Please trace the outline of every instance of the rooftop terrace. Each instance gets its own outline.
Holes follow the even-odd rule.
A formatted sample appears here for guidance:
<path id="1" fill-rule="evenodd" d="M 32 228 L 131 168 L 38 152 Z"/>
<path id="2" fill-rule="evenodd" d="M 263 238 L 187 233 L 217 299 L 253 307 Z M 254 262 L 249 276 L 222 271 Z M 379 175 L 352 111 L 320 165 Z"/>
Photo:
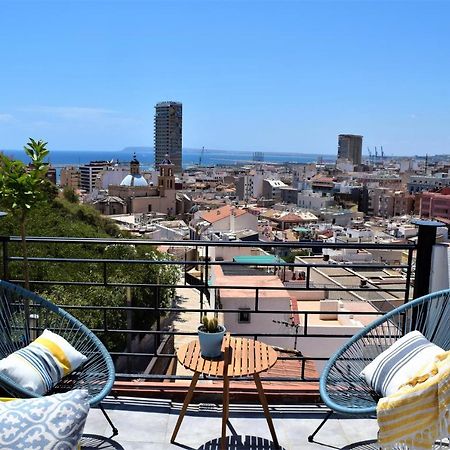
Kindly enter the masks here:
<path id="1" fill-rule="evenodd" d="M 323 311 L 313 305 L 311 298 L 344 298 L 347 307 L 334 312 L 341 318 L 354 318 L 366 323 L 380 314 L 371 304 L 370 298 L 365 302 L 358 300 L 375 292 L 394 296 L 403 302 L 409 299 L 413 274 L 411 264 L 416 245 L 396 244 L 268 243 L 190 241 L 176 242 L 177 251 L 167 247 L 167 242 L 152 242 L 141 240 L 54 238 L 27 238 L 38 254 L 39 245 L 51 242 L 56 255 L 33 256 L 29 259 L 35 269 L 31 287 L 59 290 L 76 288 L 124 291 L 124 302 L 122 306 L 100 305 L 64 305 L 72 314 L 98 312 L 98 324 L 92 330 L 106 341 L 118 335 L 130 336 L 125 348 L 109 350 L 116 364 L 117 379 L 112 396 L 104 404 L 120 434 L 110 439 L 110 429 L 99 409 L 90 411 L 85 430 L 84 449 L 164 450 L 169 449 L 218 449 L 221 429 L 221 381 L 202 378 L 177 437 L 177 443 L 171 445 L 170 438 L 192 375 L 176 363 L 176 348 L 197 336 L 196 327 L 202 314 L 217 312 L 224 322 L 236 325 L 235 329 L 229 328 L 233 335 L 255 339 L 291 351 L 279 353 L 277 365 L 261 376 L 281 448 L 285 450 L 332 448 L 337 449 L 369 449 L 368 441 L 376 439 L 377 424 L 373 419 L 355 420 L 333 417 L 316 436 L 319 443 L 308 443 L 308 436 L 322 420 L 327 410 L 319 404 L 318 377 L 322 365 L 340 344 L 355 332 L 351 327 L 344 327 L 338 339 L 331 320 L 325 332 L 314 325 Z M 407 264 L 340 264 L 338 268 L 318 259 L 286 263 L 281 260 L 266 262 L 236 262 L 209 257 L 213 255 L 213 251 L 232 249 L 236 255 L 251 256 L 255 246 L 280 256 L 283 251 L 305 248 L 342 248 L 403 249 L 408 255 Z M 231 407 L 228 448 L 235 450 L 266 450 L 274 448 L 252 381 L 244 379 L 230 382 Z M 86 246 L 108 247 L 120 244 L 136 246 L 165 245 L 163 259 L 85 259 L 76 256 L 74 248 Z M 131 269 L 139 265 L 176 265 L 181 268 L 179 282 L 173 286 L 160 283 L 133 283 L 132 279 L 114 279 L 110 272 L 116 264 L 124 264 Z M 17 237 L 6 237 L 2 243 L 1 273 L 4 279 L 11 279 L 10 273 L 22 260 Z M 399 275 L 400 284 L 377 286 L 359 283 L 359 277 L 353 273 L 360 268 L 373 271 L 391 270 L 395 276 L 404 268 L 406 275 Z M 130 288 L 143 289 L 151 302 L 145 307 L 132 305 L 126 294 Z M 67 264 L 87 268 L 78 279 L 68 279 L 63 272 Z M 247 302 L 252 319 L 248 324 L 238 322 L 242 298 Z M 136 316 L 147 317 L 151 325 L 144 329 L 131 327 Z M 256 276 L 243 277 L 236 274 L 249 268 L 266 273 L 263 280 Z M 214 276 L 219 269 L 227 266 L 233 269 L 230 278 L 241 279 L 233 283 L 224 276 Z M 41 264 L 51 265 L 50 278 L 38 278 Z M 166 305 L 162 302 L 161 292 L 172 288 L 174 295 Z M 122 329 L 116 323 L 116 318 L 127 319 Z M 128 369 L 128 365 L 138 360 L 145 362 Z M 320 270 L 329 270 L 326 276 L 316 277 Z M 288 277 L 297 272 L 295 283 Z M 10 280 L 20 284 L 23 280 L 17 278 Z M 133 343 L 138 337 L 140 341 L 138 348 Z"/>
<path id="2" fill-rule="evenodd" d="M 343 341 L 353 335 L 357 328 L 348 326 L 348 320 L 358 319 L 361 324 L 373 320 L 380 312 L 372 306 L 374 295 L 408 301 L 412 277 L 411 264 L 414 244 L 337 244 L 320 242 L 292 243 L 182 241 L 170 247 L 166 241 L 157 242 L 144 240 L 29 237 L 32 289 L 45 290 L 44 296 L 66 291 L 71 298 L 73 289 L 94 294 L 105 300 L 100 303 L 64 304 L 64 308 L 82 320 L 93 316 L 95 322 L 87 325 L 106 343 L 113 343 L 116 348 L 109 348 L 116 365 L 118 383 L 133 383 L 135 390 L 144 389 L 147 397 L 163 390 L 173 394 L 171 399 L 180 400 L 180 389 L 185 389 L 191 376 L 176 363 L 176 348 L 197 336 L 196 328 L 203 314 L 217 313 L 232 335 L 256 339 L 271 345 L 296 352 L 279 354 L 279 361 L 264 382 L 274 382 L 268 395 L 276 398 L 276 391 L 282 388 L 291 393 L 297 391 L 297 401 L 305 401 L 305 394 L 311 402 L 318 402 L 318 375 L 324 363 Z M 383 249 L 403 249 L 408 255 L 408 264 L 372 263 L 330 265 L 318 257 L 304 258 L 294 263 L 285 263 L 280 257 L 288 251 L 311 247 L 320 251 L 324 248 Z M 22 280 L 9 275 L 12 271 L 20 277 L 21 251 L 17 244 L 19 237 L 2 237 L 2 257 L 0 261 L 2 278 L 20 284 Z M 133 280 L 133 267 L 152 266 L 175 266 L 181 268 L 178 283 L 166 285 L 155 281 Z M 140 259 L 107 258 L 102 250 L 120 245 L 138 247 L 160 246 L 163 253 L 156 259 L 151 256 Z M 398 276 L 399 283 L 379 287 L 369 282 L 363 285 L 359 282 L 367 276 L 356 274 L 359 269 L 374 271 L 391 270 Z M 340 320 L 323 322 L 320 331 L 315 325 L 323 313 L 319 302 L 324 299 L 341 299 L 349 304 L 335 312 Z M 82 249 L 91 246 L 99 249 L 98 258 L 83 258 Z M 133 293 L 140 291 L 146 306 L 133 304 Z M 255 257 L 260 248 L 272 257 L 267 262 Z M 106 300 L 113 291 L 123 299 L 113 305 Z M 119 265 L 124 268 L 125 277 L 115 278 L 113 269 Z M 131 385 L 121 384 L 121 395 L 131 392 Z M 77 267 L 76 279 L 70 277 L 69 267 Z M 244 276 L 249 269 L 263 276 Z M 242 322 L 240 314 L 244 308 L 248 321 Z M 125 335 L 127 340 L 119 346 L 114 343 Z M 43 245 L 48 253 L 41 257 Z M 41 267 L 52 268 L 42 273 Z M 403 268 L 407 275 L 399 273 Z M 205 380 L 206 387 L 212 381 Z"/>
<path id="3" fill-rule="evenodd" d="M 176 443 L 170 444 L 170 438 L 182 405 L 168 400 L 121 397 L 117 399 L 109 399 L 105 404 L 112 419 L 118 425 L 119 435 L 109 439 L 110 429 L 98 408 L 90 411 L 84 432 L 83 449 L 122 450 L 219 450 L 220 446 L 221 414 L 220 405 L 208 404 L 197 404 L 191 405 L 179 432 Z M 318 425 L 327 411 L 322 407 L 306 405 L 271 407 L 271 412 L 280 445 L 282 450 L 317 450 L 326 449 L 365 450 L 376 449 L 377 424 L 375 419 L 363 419 L 331 418 L 317 436 L 315 442 L 309 443 L 307 437 Z M 261 408 L 254 405 L 231 405 L 227 436 L 229 450 L 275 450 Z"/>

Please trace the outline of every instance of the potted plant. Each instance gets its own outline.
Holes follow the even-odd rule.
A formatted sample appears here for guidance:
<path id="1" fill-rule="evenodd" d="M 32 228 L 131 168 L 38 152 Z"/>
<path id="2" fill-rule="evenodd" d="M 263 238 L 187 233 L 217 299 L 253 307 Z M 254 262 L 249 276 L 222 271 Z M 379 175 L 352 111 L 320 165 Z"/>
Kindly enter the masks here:
<path id="1" fill-rule="evenodd" d="M 201 356 L 209 358 L 215 358 L 221 356 L 221 350 L 223 338 L 225 334 L 226 329 L 223 325 L 219 325 L 218 321 L 216 317 L 210 319 L 205 315 L 202 320 L 202 324 L 199 324 L 198 331 L 200 346 Z"/>

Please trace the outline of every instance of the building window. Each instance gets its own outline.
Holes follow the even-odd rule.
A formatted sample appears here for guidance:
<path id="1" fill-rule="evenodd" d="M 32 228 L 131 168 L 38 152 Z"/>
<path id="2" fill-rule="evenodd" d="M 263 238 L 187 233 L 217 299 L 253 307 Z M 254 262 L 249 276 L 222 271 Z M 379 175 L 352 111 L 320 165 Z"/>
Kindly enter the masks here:
<path id="1" fill-rule="evenodd" d="M 251 319 L 250 308 L 239 308 L 238 319 L 238 323 L 250 323 L 251 321 Z"/>

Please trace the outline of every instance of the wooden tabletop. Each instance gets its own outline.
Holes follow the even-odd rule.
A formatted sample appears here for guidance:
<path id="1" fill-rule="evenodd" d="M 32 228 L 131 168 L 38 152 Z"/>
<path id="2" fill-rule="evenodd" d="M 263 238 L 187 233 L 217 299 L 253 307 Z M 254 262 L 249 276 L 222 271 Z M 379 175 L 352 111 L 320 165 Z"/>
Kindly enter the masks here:
<path id="1" fill-rule="evenodd" d="M 178 359 L 183 366 L 193 371 L 213 376 L 223 376 L 224 368 L 224 349 L 229 344 L 230 352 L 228 370 L 228 376 L 232 377 L 247 376 L 262 372 L 267 370 L 274 365 L 277 359 L 277 354 L 273 348 L 259 341 L 255 340 L 240 338 L 235 338 L 227 336 L 224 340 L 222 347 L 223 351 L 221 357 L 212 359 L 208 358 L 203 358 L 200 353 L 200 347 L 198 339 L 192 341 L 188 344 L 183 345 L 178 349 L 177 354 Z"/>

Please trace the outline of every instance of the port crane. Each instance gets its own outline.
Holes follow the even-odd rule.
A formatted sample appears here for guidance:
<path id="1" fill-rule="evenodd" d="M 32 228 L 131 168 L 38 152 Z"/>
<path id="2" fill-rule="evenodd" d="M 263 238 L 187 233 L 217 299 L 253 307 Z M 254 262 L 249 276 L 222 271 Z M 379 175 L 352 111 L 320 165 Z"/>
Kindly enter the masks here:
<path id="1" fill-rule="evenodd" d="M 367 146 L 367 150 L 369 155 L 369 166 L 371 165 L 373 161 L 372 162 L 372 157 L 373 157 L 372 153 L 369 146 L 368 148 Z"/>

